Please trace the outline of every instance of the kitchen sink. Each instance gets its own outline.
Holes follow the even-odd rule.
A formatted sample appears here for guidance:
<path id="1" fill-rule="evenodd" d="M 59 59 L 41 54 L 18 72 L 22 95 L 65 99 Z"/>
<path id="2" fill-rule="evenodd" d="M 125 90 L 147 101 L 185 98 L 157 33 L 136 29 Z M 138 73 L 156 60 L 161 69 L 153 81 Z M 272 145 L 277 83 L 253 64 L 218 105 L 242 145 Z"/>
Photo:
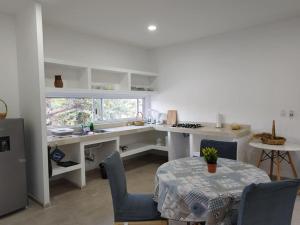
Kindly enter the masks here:
<path id="1" fill-rule="evenodd" d="M 73 135 L 84 136 L 91 135 L 91 132 L 84 132 L 80 131 L 78 132 L 74 132 Z M 92 132 L 94 133 L 98 133 L 96 134 L 101 133 L 103 133 L 110 132 L 104 129 L 96 129 Z"/>
<path id="2" fill-rule="evenodd" d="M 104 133 L 109 132 L 107 130 L 103 129 L 96 129 L 92 132 L 97 133 Z"/>

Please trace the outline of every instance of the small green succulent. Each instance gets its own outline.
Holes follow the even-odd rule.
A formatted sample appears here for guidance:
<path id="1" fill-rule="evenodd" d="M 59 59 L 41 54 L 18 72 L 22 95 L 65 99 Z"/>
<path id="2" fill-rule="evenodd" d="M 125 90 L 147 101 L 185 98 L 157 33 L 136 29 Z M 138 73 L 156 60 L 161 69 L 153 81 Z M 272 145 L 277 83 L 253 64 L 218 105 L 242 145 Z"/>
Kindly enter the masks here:
<path id="1" fill-rule="evenodd" d="M 210 164 L 216 164 L 217 162 L 218 156 L 218 152 L 216 148 L 210 147 L 204 147 L 206 148 L 202 148 L 201 150 L 203 154 L 205 161 Z"/>

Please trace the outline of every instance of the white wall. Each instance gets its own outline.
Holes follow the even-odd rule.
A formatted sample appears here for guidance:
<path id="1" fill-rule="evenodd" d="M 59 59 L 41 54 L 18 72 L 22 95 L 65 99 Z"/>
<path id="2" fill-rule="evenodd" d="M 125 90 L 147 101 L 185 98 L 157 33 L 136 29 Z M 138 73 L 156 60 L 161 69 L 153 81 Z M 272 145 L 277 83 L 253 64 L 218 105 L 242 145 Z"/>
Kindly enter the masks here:
<path id="1" fill-rule="evenodd" d="M 153 108 L 163 111 L 177 108 L 180 120 L 195 121 L 215 121 L 217 111 L 223 114 L 227 123 L 236 122 L 250 124 L 254 130 L 271 131 L 272 118 L 276 120 L 278 133 L 287 137 L 291 140 L 300 140 L 300 18 L 288 21 L 260 26 L 206 38 L 187 43 L 171 46 L 154 51 L 158 65 L 160 94 L 153 98 L 152 104 Z M 281 117 L 280 113 L 282 109 L 287 110 L 293 109 L 296 117 L 292 120 L 287 117 Z M 298 172 L 300 172 L 300 163 L 298 163 Z"/>
<path id="2" fill-rule="evenodd" d="M 28 6 L 22 10 L 22 12 L 17 15 L 17 24 L 16 28 L 17 32 L 17 43 L 19 82 L 20 82 L 20 107 L 21 115 L 25 121 L 25 139 L 27 163 L 27 171 L 29 194 L 39 202 L 44 205 L 49 204 L 49 185 L 47 155 L 47 139 L 45 119 L 45 96 L 43 91 L 44 83 L 44 65 L 43 40 L 41 5 L 32 1 L 28 3 Z"/>
<path id="3" fill-rule="evenodd" d="M 8 105 L 8 117 L 11 118 L 16 117 L 20 117 L 19 100 L 18 80 L 17 63 L 16 39 L 15 26 L 15 21 L 13 17 L 4 14 L 0 14 L 0 75 L 0 98 L 4 100 Z M 2 111 L 2 106 L 0 106 L 0 107 Z"/>
<path id="4" fill-rule="evenodd" d="M 45 57 L 73 62 L 81 64 L 117 67 L 140 70 L 153 71 L 154 66 L 150 52 L 145 49 L 109 40 L 107 40 L 81 33 L 72 31 L 65 28 L 56 27 L 49 25 L 44 25 L 44 41 Z"/>

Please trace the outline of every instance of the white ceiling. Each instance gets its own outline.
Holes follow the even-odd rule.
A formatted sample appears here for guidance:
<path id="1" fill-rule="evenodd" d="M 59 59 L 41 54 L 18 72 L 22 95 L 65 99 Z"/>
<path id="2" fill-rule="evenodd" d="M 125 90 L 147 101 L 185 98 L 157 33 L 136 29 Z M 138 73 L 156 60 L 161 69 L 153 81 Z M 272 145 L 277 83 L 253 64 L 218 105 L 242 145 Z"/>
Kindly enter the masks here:
<path id="1" fill-rule="evenodd" d="M 82 32 L 110 39 L 121 41 L 148 48 L 159 47 L 187 41 L 216 34 L 260 24 L 297 16 L 300 16 L 300 0 L 41 0 L 43 7 L 43 12 L 44 22 L 48 24 L 63 26 Z M 20 2 L 24 2 L 24 0 L 0 0 L 0 9 L 4 6 L 1 2 L 9 2 L 17 8 Z M 153 33 L 149 33 L 146 28 L 149 23 L 157 24 L 158 30 Z"/>

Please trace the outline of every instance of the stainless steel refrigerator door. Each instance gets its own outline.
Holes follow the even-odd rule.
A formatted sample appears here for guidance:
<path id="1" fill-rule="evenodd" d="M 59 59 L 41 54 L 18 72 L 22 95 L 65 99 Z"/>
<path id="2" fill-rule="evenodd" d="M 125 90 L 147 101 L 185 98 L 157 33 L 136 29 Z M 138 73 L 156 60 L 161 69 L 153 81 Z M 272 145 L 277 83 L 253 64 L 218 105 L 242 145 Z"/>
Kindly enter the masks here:
<path id="1" fill-rule="evenodd" d="M 7 119 L 3 120 L 0 120 L 0 216 L 14 211 L 22 208 L 26 207 L 27 203 L 26 171 L 26 167 L 24 139 L 24 124 L 23 119 Z"/>

